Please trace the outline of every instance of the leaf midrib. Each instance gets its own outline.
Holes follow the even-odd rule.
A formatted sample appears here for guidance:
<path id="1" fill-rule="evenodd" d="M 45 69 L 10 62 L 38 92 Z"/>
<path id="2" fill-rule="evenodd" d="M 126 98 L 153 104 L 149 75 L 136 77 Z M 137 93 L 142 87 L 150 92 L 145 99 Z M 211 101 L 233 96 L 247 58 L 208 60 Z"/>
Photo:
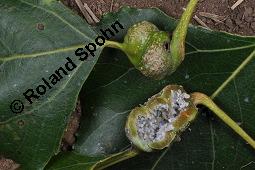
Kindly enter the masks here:
<path id="1" fill-rule="evenodd" d="M 77 45 L 66 47 L 59 48 L 47 51 L 44 51 L 38 52 L 27 54 L 15 54 L 11 56 L 3 57 L 0 58 L 0 61 L 3 61 L 4 62 L 13 60 L 18 59 L 35 58 L 37 57 L 49 55 L 54 54 L 66 52 L 74 50 L 78 48 L 80 48 L 84 47 L 84 44 L 79 44 Z"/>

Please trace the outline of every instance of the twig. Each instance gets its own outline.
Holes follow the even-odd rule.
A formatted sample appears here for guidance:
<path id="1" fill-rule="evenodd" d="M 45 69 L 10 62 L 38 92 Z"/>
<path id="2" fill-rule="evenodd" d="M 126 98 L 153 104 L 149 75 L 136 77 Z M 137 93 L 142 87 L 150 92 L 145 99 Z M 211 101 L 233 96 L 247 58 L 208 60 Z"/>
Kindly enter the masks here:
<path id="1" fill-rule="evenodd" d="M 210 29 L 202 20 L 195 15 L 193 18 L 201 25 L 209 29 Z"/>
<path id="2" fill-rule="evenodd" d="M 207 18 L 211 19 L 216 22 L 219 23 L 224 23 L 221 21 L 225 19 L 225 17 L 224 16 L 220 16 L 215 14 L 204 12 L 199 12 L 199 16 L 200 15 Z"/>
<path id="3" fill-rule="evenodd" d="M 230 8 L 233 10 L 243 2 L 245 0 L 239 0 Z"/>
<path id="4" fill-rule="evenodd" d="M 85 4 L 84 2 L 84 7 L 89 14 L 91 18 L 92 18 L 95 23 L 98 23 L 99 21 L 99 20 L 89 7 L 86 2 Z"/>
<path id="5" fill-rule="evenodd" d="M 82 2 L 79 0 L 75 0 L 75 1 L 82 13 L 85 18 L 89 24 L 94 24 L 95 23 L 89 14 L 84 7 Z"/>
<path id="6" fill-rule="evenodd" d="M 111 1 L 110 12 L 112 12 L 113 8 L 113 6 L 114 0 Z"/>

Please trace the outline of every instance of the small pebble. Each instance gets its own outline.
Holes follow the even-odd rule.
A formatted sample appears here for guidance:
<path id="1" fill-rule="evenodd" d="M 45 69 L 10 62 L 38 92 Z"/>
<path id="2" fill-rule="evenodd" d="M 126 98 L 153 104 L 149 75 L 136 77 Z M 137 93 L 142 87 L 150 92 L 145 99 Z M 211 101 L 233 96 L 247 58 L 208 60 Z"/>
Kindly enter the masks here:
<path id="1" fill-rule="evenodd" d="M 229 17 L 225 22 L 228 27 L 231 28 L 233 27 L 233 23 L 231 19 Z"/>
<path id="2" fill-rule="evenodd" d="M 251 27 L 255 32 L 255 22 L 253 22 L 251 23 Z"/>
<path id="3" fill-rule="evenodd" d="M 246 17 L 251 16 L 253 12 L 253 8 L 251 7 L 247 7 L 244 12 L 244 16 Z"/>

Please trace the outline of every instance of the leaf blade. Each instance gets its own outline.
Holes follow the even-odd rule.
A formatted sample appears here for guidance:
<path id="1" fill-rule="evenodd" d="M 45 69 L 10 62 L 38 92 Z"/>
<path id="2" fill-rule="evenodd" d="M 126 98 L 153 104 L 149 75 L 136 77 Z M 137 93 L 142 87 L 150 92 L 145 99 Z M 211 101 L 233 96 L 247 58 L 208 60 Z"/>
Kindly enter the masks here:
<path id="1" fill-rule="evenodd" d="M 60 142 L 70 115 L 75 106 L 79 91 L 93 68 L 101 52 L 102 48 L 98 47 L 94 57 L 82 62 L 74 55 L 74 51 L 79 47 L 84 47 L 85 43 L 91 42 L 97 35 L 94 29 L 60 3 L 56 1 L 44 1 L 20 0 L 18 1 L 4 1 L 0 3 L 0 35 L 1 39 L 0 48 L 0 79 L 1 83 L 0 88 L 1 111 L 0 116 L 0 152 L 1 154 L 14 160 L 20 164 L 22 169 L 42 169 L 47 163 L 52 156 L 59 152 Z M 28 89 L 32 89 L 35 91 L 36 87 L 43 84 L 42 78 L 49 80 L 50 76 L 61 67 L 68 73 L 61 72 L 62 77 L 55 85 L 51 84 L 51 88 L 47 88 L 45 95 L 40 95 L 39 99 L 33 99 L 32 105 L 24 98 L 23 94 Z M 21 99 L 25 107 L 23 113 L 15 115 L 10 109 L 10 105 L 13 99 Z M 68 61 L 68 56 L 76 66 L 70 71 L 67 70 L 65 65 Z"/>
<path id="2" fill-rule="evenodd" d="M 144 102 L 151 96 L 159 91 L 167 84 L 182 84 L 189 92 L 200 91 L 209 95 L 214 93 L 235 71 L 248 57 L 248 61 L 240 72 L 246 71 L 247 67 L 254 64 L 254 59 L 251 55 L 254 50 L 255 44 L 255 37 L 247 37 L 237 36 L 225 33 L 215 32 L 193 26 L 189 30 L 187 41 L 187 52 L 186 59 L 177 72 L 161 81 L 154 81 L 145 78 L 132 68 L 122 54 L 114 50 L 104 51 L 103 56 L 97 64 L 94 71 L 91 75 L 92 78 L 86 83 L 85 89 L 82 93 L 85 97 L 82 99 L 86 100 L 84 112 L 89 114 L 82 121 L 80 133 L 75 150 L 84 155 L 102 155 L 113 153 L 128 146 L 128 142 L 125 138 L 124 127 L 126 116 L 129 114 L 124 114 L 122 119 L 109 121 L 108 126 L 97 131 L 92 131 L 103 122 L 103 120 L 113 116 L 117 113 L 127 111 Z M 191 132 L 186 132 L 181 136 L 185 139 L 180 143 L 176 143 L 166 152 L 162 152 L 166 155 L 159 159 L 161 153 L 153 153 L 145 154 L 129 161 L 124 162 L 111 169 L 204 169 L 212 168 L 219 169 L 223 167 L 238 169 L 248 162 L 254 161 L 254 154 L 248 146 L 226 126 L 221 122 L 217 120 L 212 121 L 204 116 L 200 116 L 191 126 Z M 156 9 L 147 9 L 139 10 L 125 8 L 117 14 L 110 14 L 103 19 L 101 26 L 110 22 L 111 18 L 118 18 L 121 23 L 127 28 L 134 23 L 143 20 L 147 20 L 152 22 L 164 30 L 173 30 L 176 22 L 168 17 L 160 11 Z M 240 119 L 236 107 L 233 103 L 237 102 L 235 97 L 225 94 L 228 89 L 225 87 L 214 100 L 236 120 Z M 251 135 L 255 130 L 252 125 L 253 115 L 249 112 L 247 117 L 252 117 L 252 120 L 246 118 L 244 127 Z M 95 139 L 88 138 L 89 131 L 94 133 Z M 248 68 L 250 76 L 249 82 L 253 81 L 251 69 Z M 224 153 L 231 156 L 236 150 L 237 154 L 228 158 L 224 157 Z M 97 142 L 101 144 L 101 150 L 96 146 Z M 172 162 L 171 166 L 162 162 Z M 120 58 L 112 59 L 112 55 Z M 115 129 L 123 129 L 122 133 Z M 216 134 L 220 134 L 221 138 L 219 139 Z M 117 37 L 120 42 L 122 37 Z M 226 96 L 229 98 L 226 103 Z M 93 126 L 89 121 L 93 121 Z M 205 145 L 199 145 L 200 142 Z M 244 158 L 239 155 L 245 155 Z M 237 160 L 232 162 L 233 158 Z M 103 81 L 99 81 L 102 77 Z M 110 147 L 107 143 L 111 143 Z M 239 75 L 234 78 L 239 78 Z"/>

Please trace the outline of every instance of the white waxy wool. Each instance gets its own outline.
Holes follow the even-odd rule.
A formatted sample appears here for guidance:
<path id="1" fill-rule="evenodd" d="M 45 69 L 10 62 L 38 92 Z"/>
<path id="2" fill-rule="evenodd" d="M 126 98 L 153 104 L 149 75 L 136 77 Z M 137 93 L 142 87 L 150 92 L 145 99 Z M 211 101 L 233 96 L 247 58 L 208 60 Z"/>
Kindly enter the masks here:
<path id="1" fill-rule="evenodd" d="M 174 110 L 177 112 L 179 111 L 180 112 L 185 111 L 188 106 L 189 106 L 189 102 L 188 102 L 185 100 L 190 98 L 190 95 L 186 93 L 184 93 L 180 90 L 174 91 L 175 90 L 171 90 L 171 94 L 172 102 L 171 104 Z"/>
<path id="2" fill-rule="evenodd" d="M 171 93 L 171 101 L 172 101 L 171 105 L 172 107 L 170 109 L 168 104 L 158 104 L 154 109 L 150 111 L 148 116 L 145 116 L 139 115 L 136 124 L 138 135 L 140 138 L 147 142 L 155 142 L 163 140 L 165 138 L 166 132 L 168 132 L 174 129 L 173 123 L 177 118 L 180 113 L 180 112 L 185 111 L 188 106 L 189 106 L 189 102 L 185 101 L 191 96 L 186 93 L 184 93 L 180 90 L 176 91 L 172 90 Z"/>

